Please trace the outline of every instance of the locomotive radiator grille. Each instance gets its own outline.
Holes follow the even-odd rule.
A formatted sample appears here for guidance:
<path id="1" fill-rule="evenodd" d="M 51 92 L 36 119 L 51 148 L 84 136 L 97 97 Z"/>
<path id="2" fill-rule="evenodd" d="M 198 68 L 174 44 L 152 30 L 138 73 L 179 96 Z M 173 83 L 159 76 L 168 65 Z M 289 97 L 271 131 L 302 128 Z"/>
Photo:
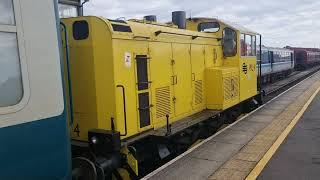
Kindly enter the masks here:
<path id="1" fill-rule="evenodd" d="M 238 97 L 239 95 L 239 79 L 236 75 L 234 78 L 233 76 L 233 87 L 234 85 L 233 92 L 233 97 Z"/>
<path id="2" fill-rule="evenodd" d="M 167 115 L 171 114 L 170 96 L 170 87 L 168 86 L 164 87 L 158 88 L 157 87 L 155 95 L 156 97 L 156 118 L 161 118 L 166 116 Z"/>
<path id="3" fill-rule="evenodd" d="M 225 101 L 232 100 L 234 98 L 239 96 L 239 84 L 238 77 L 234 76 L 235 77 L 229 77 L 225 78 L 223 82 L 224 82 L 224 99 Z"/>
<path id="4" fill-rule="evenodd" d="M 226 101 L 230 100 L 232 96 L 231 87 L 231 77 L 227 77 L 223 80 L 224 88 L 224 100 Z"/>
<path id="5" fill-rule="evenodd" d="M 195 92 L 195 97 L 194 102 L 195 100 L 195 105 L 201 104 L 203 101 L 203 85 L 202 80 L 199 80 L 195 82 L 195 90 L 194 94 Z"/>

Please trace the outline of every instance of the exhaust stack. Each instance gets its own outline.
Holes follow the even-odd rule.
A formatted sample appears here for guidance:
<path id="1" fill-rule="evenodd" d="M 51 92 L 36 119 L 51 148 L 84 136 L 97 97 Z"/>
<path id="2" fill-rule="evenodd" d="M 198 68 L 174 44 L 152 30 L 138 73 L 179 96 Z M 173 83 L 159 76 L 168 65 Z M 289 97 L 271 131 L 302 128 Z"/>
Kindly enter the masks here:
<path id="1" fill-rule="evenodd" d="M 173 24 L 178 26 L 179 29 L 186 29 L 186 12 L 184 11 L 175 11 L 173 12 L 172 13 L 172 22 Z"/>
<path id="2" fill-rule="evenodd" d="M 144 16 L 144 19 L 147 21 L 153 22 L 157 22 L 157 18 L 156 15 L 146 15 L 148 16 Z"/>

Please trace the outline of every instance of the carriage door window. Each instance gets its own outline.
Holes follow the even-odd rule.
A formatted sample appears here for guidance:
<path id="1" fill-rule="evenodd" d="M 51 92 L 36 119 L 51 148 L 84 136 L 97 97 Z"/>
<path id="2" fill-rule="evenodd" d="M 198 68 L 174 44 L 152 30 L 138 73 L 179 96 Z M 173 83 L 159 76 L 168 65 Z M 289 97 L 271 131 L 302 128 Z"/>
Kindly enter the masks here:
<path id="1" fill-rule="evenodd" d="M 17 32 L 16 28 L 14 15 L 13 4 L 12 0 L 1 0 L 0 3 L 0 107 L 6 107 L 15 105 L 19 103 L 22 98 L 23 92 L 20 64 L 18 48 L 17 37 Z"/>

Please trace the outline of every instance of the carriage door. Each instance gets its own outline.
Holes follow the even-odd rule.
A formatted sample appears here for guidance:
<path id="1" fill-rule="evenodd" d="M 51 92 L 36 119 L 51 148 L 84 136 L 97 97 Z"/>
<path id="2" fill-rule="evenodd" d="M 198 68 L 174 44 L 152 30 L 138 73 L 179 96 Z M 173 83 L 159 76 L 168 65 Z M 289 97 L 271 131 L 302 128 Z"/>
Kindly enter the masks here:
<path id="1" fill-rule="evenodd" d="M 274 59 L 274 55 L 273 51 L 269 51 L 269 55 L 271 62 L 271 72 L 273 72 Z"/>
<path id="2" fill-rule="evenodd" d="M 193 95 L 192 100 L 193 98 L 192 108 L 195 110 L 200 110 L 205 108 L 204 93 L 204 78 L 205 58 L 205 50 L 203 45 L 191 45 L 191 67 L 192 75 L 191 73 L 192 83 L 192 93 Z"/>

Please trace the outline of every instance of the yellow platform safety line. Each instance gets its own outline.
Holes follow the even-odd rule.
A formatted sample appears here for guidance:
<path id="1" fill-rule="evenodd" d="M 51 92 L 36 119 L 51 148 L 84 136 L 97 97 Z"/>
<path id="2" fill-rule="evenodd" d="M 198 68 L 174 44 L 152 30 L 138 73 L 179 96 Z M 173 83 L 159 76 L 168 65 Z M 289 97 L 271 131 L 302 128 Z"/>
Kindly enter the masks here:
<path id="1" fill-rule="evenodd" d="M 319 93 L 320 89 L 320 87 L 318 87 L 318 88 L 315 92 L 309 99 L 307 102 L 286 128 L 267 152 L 250 173 L 247 177 L 246 180 L 253 180 L 257 178 L 262 171 L 266 165 L 270 160 L 280 146 L 300 119 L 318 93 Z"/>

